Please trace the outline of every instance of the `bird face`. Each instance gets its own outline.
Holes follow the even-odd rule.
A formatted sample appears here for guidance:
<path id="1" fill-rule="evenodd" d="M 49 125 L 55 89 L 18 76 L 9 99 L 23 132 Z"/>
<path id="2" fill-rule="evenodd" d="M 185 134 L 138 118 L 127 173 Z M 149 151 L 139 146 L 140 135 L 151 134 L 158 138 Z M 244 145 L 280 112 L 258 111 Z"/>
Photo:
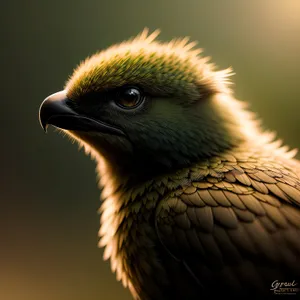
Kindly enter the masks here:
<path id="1" fill-rule="evenodd" d="M 213 72 L 213 65 L 209 64 L 207 59 L 199 57 L 199 50 L 192 50 L 194 43 L 188 43 L 187 39 L 176 40 L 169 43 L 160 43 L 155 41 L 158 31 L 148 35 L 147 31 L 143 31 L 139 36 L 132 40 L 120 44 L 96 54 L 80 64 L 67 83 L 64 90 L 45 99 L 40 108 L 40 121 L 45 130 L 49 123 L 60 128 L 99 153 L 109 161 L 125 167 L 152 168 L 164 167 L 169 168 L 175 165 L 184 165 L 208 151 L 214 151 L 220 146 L 217 141 L 212 146 L 210 150 L 207 146 L 212 134 L 217 138 L 221 136 L 226 137 L 226 130 L 222 128 L 222 123 L 218 121 L 218 116 L 212 105 L 214 95 L 228 93 L 226 82 L 228 72 Z M 219 138 L 220 143 L 224 138 Z"/>

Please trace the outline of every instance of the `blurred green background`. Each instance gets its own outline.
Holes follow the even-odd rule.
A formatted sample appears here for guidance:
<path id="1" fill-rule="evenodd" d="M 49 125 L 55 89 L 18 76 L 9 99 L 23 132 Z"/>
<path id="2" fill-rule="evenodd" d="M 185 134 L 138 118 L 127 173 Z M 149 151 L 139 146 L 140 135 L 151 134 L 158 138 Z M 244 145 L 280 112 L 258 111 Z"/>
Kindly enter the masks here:
<path id="1" fill-rule="evenodd" d="M 233 77 L 236 97 L 251 102 L 251 109 L 259 114 L 264 120 L 264 126 L 277 131 L 279 136 L 291 147 L 300 147 L 300 81 L 300 0 L 204 1 L 182 1 L 178 0 L 156 1 L 101 1 L 97 0 L 75 1 L 56 0 L 48 1 L 27 0 L 12 1 L 1 2 L 1 119 L 1 170 L 0 193 L 1 198 L 0 255 L 0 300 L 64 300 L 131 299 L 129 293 L 115 280 L 108 263 L 102 261 L 102 249 L 97 248 L 99 220 L 97 212 L 100 202 L 95 176 L 95 164 L 66 139 L 51 130 L 48 136 L 44 134 L 38 123 L 38 109 L 41 102 L 46 96 L 61 89 L 72 70 L 82 59 L 98 50 L 137 34 L 146 26 L 151 30 L 162 29 L 160 39 L 165 40 L 180 36 L 190 36 L 192 40 L 199 40 L 199 46 L 222 68 L 232 66 L 237 74 Z"/>

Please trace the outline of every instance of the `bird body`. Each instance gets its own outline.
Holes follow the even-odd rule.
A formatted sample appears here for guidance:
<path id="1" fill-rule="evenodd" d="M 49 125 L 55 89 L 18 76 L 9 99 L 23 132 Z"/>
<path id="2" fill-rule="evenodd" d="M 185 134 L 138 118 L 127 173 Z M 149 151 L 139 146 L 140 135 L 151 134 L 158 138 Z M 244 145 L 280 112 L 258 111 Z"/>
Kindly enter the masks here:
<path id="1" fill-rule="evenodd" d="M 203 299 L 220 294 L 234 296 L 268 296 L 273 282 L 297 282 L 300 277 L 300 164 L 294 157 L 296 151 L 290 151 L 274 138 L 274 134 L 263 132 L 255 115 L 248 111 L 245 105 L 234 98 L 228 86 L 230 70 L 216 71 L 206 58 L 199 57 L 199 51 L 191 49 L 196 45 L 185 39 L 164 43 L 155 42 L 156 32 L 150 35 L 145 31 L 136 38 L 94 55 L 81 64 L 67 83 L 64 91 L 46 99 L 40 109 L 41 124 L 45 129 L 48 124 L 55 125 L 79 142 L 96 161 L 102 193 L 100 240 L 99 245 L 105 247 L 104 258 L 110 259 L 112 270 L 125 287 L 129 288 L 135 299 Z"/>
<path id="2" fill-rule="evenodd" d="M 300 201 L 299 163 L 291 159 L 284 148 L 279 148 L 277 142 L 261 148 L 257 145 L 244 144 L 237 148 L 206 160 L 184 169 L 151 180 L 143 184 L 120 190 L 116 193 L 108 193 L 102 207 L 102 222 L 100 246 L 106 246 L 104 257 L 112 260 L 112 269 L 133 294 L 142 299 L 198 299 L 200 295 L 216 295 L 225 290 L 230 295 L 247 295 L 260 296 L 269 294 L 272 281 L 299 278 L 300 252 L 300 212 L 298 208 Z"/>

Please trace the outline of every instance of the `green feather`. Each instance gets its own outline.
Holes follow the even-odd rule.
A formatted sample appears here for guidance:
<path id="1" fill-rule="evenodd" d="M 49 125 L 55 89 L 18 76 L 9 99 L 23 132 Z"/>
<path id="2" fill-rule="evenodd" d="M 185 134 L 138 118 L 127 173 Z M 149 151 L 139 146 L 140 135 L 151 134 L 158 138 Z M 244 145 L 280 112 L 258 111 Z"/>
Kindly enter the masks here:
<path id="1" fill-rule="evenodd" d="M 187 38 L 172 41 L 168 43 L 164 43 L 154 40 L 157 34 L 148 36 L 146 31 L 136 38 L 111 47 L 92 56 L 81 63 L 69 80 L 66 85 L 69 99 L 78 100 L 83 95 L 94 92 L 99 92 L 121 86 L 125 84 L 132 84 L 137 85 L 154 95 L 164 97 L 177 96 L 189 100 L 196 100 L 203 94 L 207 94 L 215 92 L 229 92 L 227 84 L 227 78 L 230 74 L 230 69 L 219 72 L 214 72 L 214 65 L 207 63 L 208 58 L 203 58 L 199 56 L 200 50 L 193 50 L 195 43 L 189 43 Z"/>

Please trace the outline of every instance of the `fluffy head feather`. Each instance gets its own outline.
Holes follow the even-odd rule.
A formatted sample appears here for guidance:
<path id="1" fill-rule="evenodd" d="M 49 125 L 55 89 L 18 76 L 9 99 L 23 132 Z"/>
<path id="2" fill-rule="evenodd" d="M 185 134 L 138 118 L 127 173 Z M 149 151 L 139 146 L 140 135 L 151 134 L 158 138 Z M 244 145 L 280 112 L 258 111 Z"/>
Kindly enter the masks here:
<path id="1" fill-rule="evenodd" d="M 209 58 L 205 57 L 200 57 L 201 49 L 194 49 L 196 42 L 189 42 L 189 38 L 175 39 L 168 43 L 162 43 L 156 40 L 160 31 L 155 31 L 149 35 L 146 28 L 142 33 L 135 38 L 111 47 L 92 56 L 80 64 L 66 85 L 66 89 L 70 98 L 75 100 L 88 93 L 99 92 L 109 89 L 119 87 L 125 84 L 137 84 L 152 94 L 164 97 L 169 96 L 177 96 L 187 100 L 195 100 L 204 94 L 217 93 L 217 92 L 228 93 L 228 76 L 231 75 L 231 69 L 216 72 L 213 64 L 208 63 Z"/>

